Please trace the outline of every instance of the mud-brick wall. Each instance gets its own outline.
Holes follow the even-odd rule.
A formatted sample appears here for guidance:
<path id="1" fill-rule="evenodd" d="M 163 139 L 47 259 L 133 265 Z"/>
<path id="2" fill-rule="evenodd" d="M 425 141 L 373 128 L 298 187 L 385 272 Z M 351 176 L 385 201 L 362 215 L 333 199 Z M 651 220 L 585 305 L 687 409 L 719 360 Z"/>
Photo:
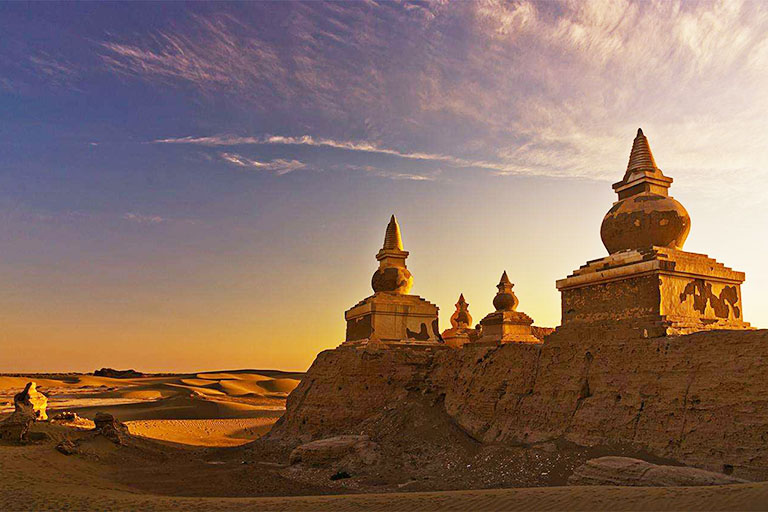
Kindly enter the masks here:
<path id="1" fill-rule="evenodd" d="M 575 330 L 562 329 L 547 338 L 537 358 L 531 347 L 508 345 L 491 352 L 479 365 L 465 352 L 435 369 L 436 385 L 444 388 L 447 412 L 471 434 L 487 442 L 531 443 L 561 438 L 583 445 L 631 445 L 659 456 L 718 471 L 726 471 L 747 477 L 768 477 L 768 331 L 717 331 L 684 336 L 647 339 L 598 340 L 592 330 L 586 335 Z M 489 406 L 490 395 L 496 403 Z"/>
<path id="2" fill-rule="evenodd" d="M 600 336 L 600 329 L 560 328 L 540 345 L 512 344 L 499 347 L 433 351 L 402 349 L 375 351 L 338 350 L 322 352 L 288 401 L 286 415 L 269 436 L 292 442 L 343 433 L 356 433 L 358 424 L 387 407 L 406 401 L 415 393 L 444 397 L 445 411 L 469 434 L 482 442 L 525 444 L 561 439 L 584 445 L 626 445 L 684 463 L 750 478 L 768 478 L 768 331 L 715 331 L 676 337 L 608 339 Z"/>

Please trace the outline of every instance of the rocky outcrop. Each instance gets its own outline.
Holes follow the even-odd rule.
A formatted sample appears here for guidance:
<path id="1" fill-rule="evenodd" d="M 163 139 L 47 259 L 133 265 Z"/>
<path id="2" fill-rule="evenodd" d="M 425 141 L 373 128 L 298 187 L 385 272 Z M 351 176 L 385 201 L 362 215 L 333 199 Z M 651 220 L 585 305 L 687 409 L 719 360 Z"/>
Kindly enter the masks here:
<path id="1" fill-rule="evenodd" d="M 93 421 L 81 417 L 76 413 L 72 411 L 61 411 L 51 417 L 52 422 L 73 427 L 86 428 L 93 428 Z"/>
<path id="2" fill-rule="evenodd" d="M 36 420 L 47 420 L 48 418 L 46 411 L 48 401 L 46 396 L 38 391 L 35 382 L 29 382 L 26 386 L 23 391 L 14 396 L 14 403 L 15 411 L 31 411 Z"/>
<path id="3" fill-rule="evenodd" d="M 102 368 L 95 371 L 94 374 L 96 376 L 112 378 L 123 379 L 138 378 L 146 376 L 142 373 L 132 369 L 122 370 L 118 370 L 111 368 Z"/>
<path id="4" fill-rule="evenodd" d="M 347 349 L 321 352 L 301 383 L 288 398 L 287 411 L 268 437 L 295 444 L 343 434 L 360 434 L 359 425 L 388 408 L 398 407 L 417 396 L 433 397 L 458 427 L 481 443 L 524 446 L 556 441 L 588 447 L 622 447 L 628 453 L 645 453 L 692 466 L 749 479 L 768 478 L 768 356 L 768 331 L 717 331 L 657 338 L 605 337 L 600 329 L 558 329 L 541 344 L 510 344 L 494 347 L 476 347 L 430 352 L 407 348 L 372 351 Z"/>
<path id="5" fill-rule="evenodd" d="M 364 464 L 373 464 L 378 460 L 377 444 L 371 441 L 367 435 L 343 435 L 315 441 L 300 445 L 291 452 L 289 460 L 290 464 L 304 463 L 313 466 L 322 466 L 348 459 L 354 459 L 354 462 L 360 462 Z"/>
<path id="6" fill-rule="evenodd" d="M 77 453 L 78 451 L 76 444 L 69 440 L 67 438 L 56 445 L 56 450 L 65 455 L 72 455 Z"/>
<path id="7" fill-rule="evenodd" d="M 37 420 L 48 420 L 46 412 L 47 404 L 47 397 L 38 391 L 37 391 L 35 382 L 29 382 L 25 387 L 23 391 L 14 396 L 14 412 L 0 423 L 0 439 L 14 443 L 25 443 L 30 441 L 30 430 L 33 423 Z"/>
<path id="8" fill-rule="evenodd" d="M 99 412 L 96 415 L 93 420 L 95 425 L 94 431 L 116 444 L 123 444 L 129 433 L 127 426 L 123 423 L 117 420 L 113 415 Z"/>
<path id="9" fill-rule="evenodd" d="M 410 390 L 423 388 L 434 355 L 431 350 L 402 348 L 395 349 L 377 348 L 356 349 L 352 348 L 339 349 L 321 352 L 299 385 L 288 397 L 286 406 L 287 412 L 268 435 L 271 440 L 284 439 L 291 443 L 302 442 L 342 434 L 360 434 L 356 426 L 388 403 L 395 403 L 405 400 Z"/>
<path id="10" fill-rule="evenodd" d="M 576 469 L 568 481 L 569 485 L 604 485 L 627 486 L 651 486 L 655 487 L 676 486 L 700 486 L 745 483 L 745 480 L 735 478 L 724 474 L 711 472 L 694 468 L 652 464 L 642 460 L 624 457 L 614 457 L 610 456 L 591 460 Z"/>
<path id="11" fill-rule="evenodd" d="M 7 418 L 0 422 L 0 439 L 11 443 L 20 444 L 26 443 L 29 439 L 29 435 L 30 429 L 35 420 L 34 412 L 30 409 L 26 410 L 18 410 L 13 413 Z"/>

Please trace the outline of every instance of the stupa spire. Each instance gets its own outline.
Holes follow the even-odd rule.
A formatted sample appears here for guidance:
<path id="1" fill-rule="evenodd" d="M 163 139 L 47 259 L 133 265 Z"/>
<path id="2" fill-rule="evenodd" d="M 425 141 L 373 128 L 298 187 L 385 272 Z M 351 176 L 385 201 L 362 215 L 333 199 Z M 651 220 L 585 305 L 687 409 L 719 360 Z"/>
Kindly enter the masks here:
<path id="1" fill-rule="evenodd" d="M 400 228 L 394 213 L 391 217 L 386 229 L 384 242 L 382 250 L 392 250 L 403 251 L 403 247 Z"/>
<path id="2" fill-rule="evenodd" d="M 638 128 L 636 136 L 634 140 L 627 168 L 627 173 L 636 170 L 652 170 L 659 171 L 649 145 L 648 141 L 641 128 Z"/>

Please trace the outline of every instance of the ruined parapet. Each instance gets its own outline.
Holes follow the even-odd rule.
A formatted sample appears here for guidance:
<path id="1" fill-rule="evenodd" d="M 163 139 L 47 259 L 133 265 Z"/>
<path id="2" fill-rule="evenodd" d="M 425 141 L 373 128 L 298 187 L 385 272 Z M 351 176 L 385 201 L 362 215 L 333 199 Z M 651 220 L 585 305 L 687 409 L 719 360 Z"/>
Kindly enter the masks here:
<path id="1" fill-rule="evenodd" d="M 405 345 L 443 346 L 438 324 L 438 307 L 418 296 L 409 294 L 413 283 L 413 276 L 407 268 L 405 261 L 409 254 L 403 247 L 399 224 L 393 214 L 386 230 L 383 246 L 376 256 L 380 266 L 373 275 L 371 282 L 374 293 L 345 312 L 347 326 L 344 346 L 366 346 L 376 332 L 376 342 L 389 346 Z"/>
<path id="2" fill-rule="evenodd" d="M 620 198 L 603 218 L 600 235 L 610 256 L 588 262 L 565 279 L 557 280 L 557 287 L 562 293 L 562 329 L 574 327 L 595 328 L 610 333 L 648 337 L 689 333 L 713 329 L 751 329 L 750 325 L 743 321 L 740 284 L 745 280 L 744 273 L 733 270 L 702 254 L 689 253 L 682 250 L 690 228 L 690 218 L 684 207 L 667 193 L 673 179 L 665 176 L 657 166 L 646 137 L 638 129 L 624 178 L 612 186 Z"/>

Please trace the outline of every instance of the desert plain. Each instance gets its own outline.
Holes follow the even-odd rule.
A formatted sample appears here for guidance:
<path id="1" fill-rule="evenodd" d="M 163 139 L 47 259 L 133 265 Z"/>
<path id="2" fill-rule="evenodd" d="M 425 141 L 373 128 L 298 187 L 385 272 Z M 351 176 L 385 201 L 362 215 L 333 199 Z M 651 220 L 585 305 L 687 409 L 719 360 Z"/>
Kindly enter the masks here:
<path id="1" fill-rule="evenodd" d="M 578 510 L 764 510 L 768 501 L 768 483 L 751 483 L 695 487 L 549 486 L 455 490 L 459 482 L 446 482 L 447 490 L 419 490 L 427 488 L 440 489 L 441 483 L 409 486 L 383 474 L 381 481 L 355 482 L 355 477 L 333 479 L 334 466 L 303 470 L 289 461 L 289 453 L 269 443 L 259 442 L 284 412 L 286 396 L 300 383 L 303 374 L 264 370 L 241 370 L 188 374 L 149 375 L 127 378 L 113 378 L 82 374 L 3 375 L 0 379 L 0 393 L 3 403 L 0 421 L 13 412 L 13 398 L 31 380 L 48 398 L 48 421 L 36 421 L 24 446 L 0 440 L 0 510 L 342 510 Z M 127 426 L 127 432 L 117 443 L 93 432 L 96 413 L 109 413 Z M 65 440 L 75 441 L 77 452 L 66 455 L 56 448 Z M 77 420 L 55 419 L 63 410 L 77 414 Z"/>

